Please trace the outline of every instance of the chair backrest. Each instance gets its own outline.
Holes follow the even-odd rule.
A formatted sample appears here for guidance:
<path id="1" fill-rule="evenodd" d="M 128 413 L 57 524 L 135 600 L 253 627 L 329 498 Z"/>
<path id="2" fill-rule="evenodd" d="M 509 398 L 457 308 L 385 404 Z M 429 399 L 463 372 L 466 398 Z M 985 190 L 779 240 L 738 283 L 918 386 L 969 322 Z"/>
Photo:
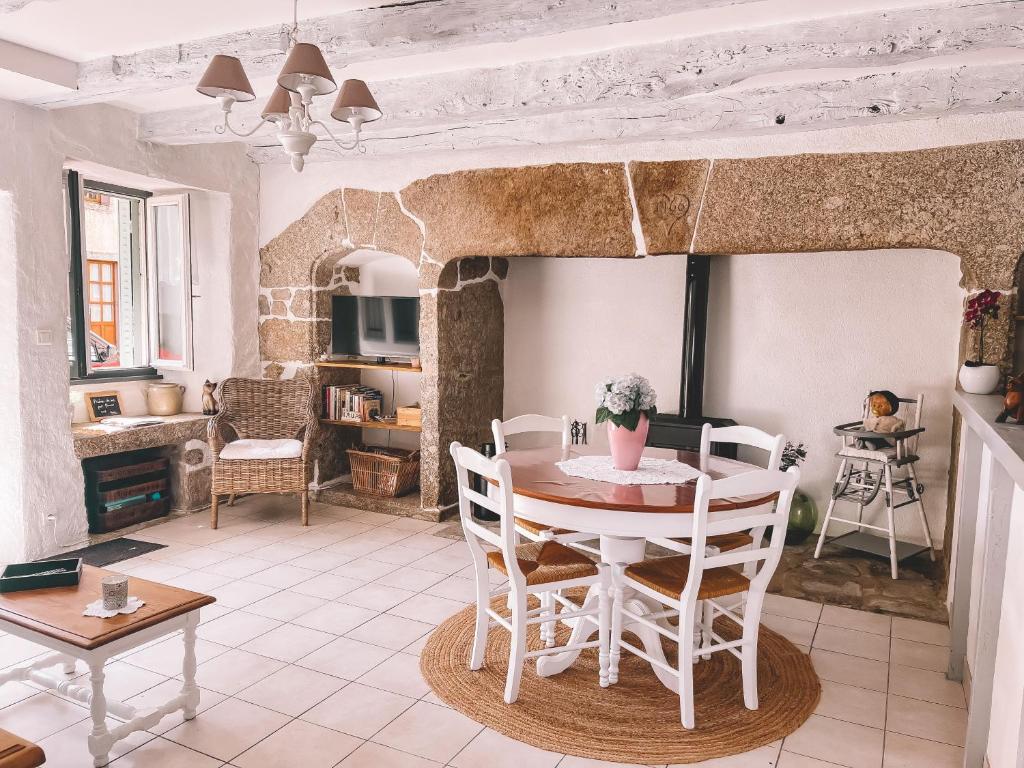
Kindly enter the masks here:
<path id="1" fill-rule="evenodd" d="M 712 443 L 728 443 L 759 448 L 769 453 L 769 459 L 766 468 L 778 470 L 785 444 L 785 438 L 784 434 L 772 435 L 754 427 L 740 426 L 713 427 L 706 422 L 702 427 L 700 454 L 700 468 L 702 472 L 707 472 Z"/>
<path id="2" fill-rule="evenodd" d="M 570 421 L 568 416 L 552 417 L 535 414 L 526 414 L 504 421 L 497 419 L 492 420 L 492 431 L 498 456 L 506 451 L 506 438 L 512 435 L 526 433 L 561 433 L 561 446 L 563 450 L 567 449 L 571 443 L 570 430 Z"/>
<path id="3" fill-rule="evenodd" d="M 757 573 L 751 580 L 749 598 L 756 598 L 758 607 L 781 558 L 792 500 L 801 474 L 796 466 L 784 472 L 776 468 L 756 470 L 716 480 L 705 474 L 698 479 L 695 498 L 689 578 L 680 598 L 682 602 L 695 601 L 704 571 L 715 568 L 753 563 Z M 748 497 L 763 497 L 778 493 L 774 508 L 763 504 L 750 509 L 748 514 L 722 519 L 710 520 L 708 512 L 712 500 Z M 707 552 L 707 538 L 715 536 L 749 530 L 755 531 L 753 547 L 713 554 Z"/>
<path id="4" fill-rule="evenodd" d="M 455 464 L 460 518 L 467 543 L 473 557 L 478 576 L 486 572 L 487 564 L 482 541 L 498 548 L 502 553 L 509 579 L 517 590 L 525 589 L 525 577 L 522 573 L 515 555 L 516 539 L 513 506 L 513 497 L 510 466 L 505 459 L 491 460 L 476 451 L 457 442 L 453 442 L 449 448 Z M 500 516 L 499 530 L 497 534 L 474 519 L 471 508 L 474 502 Z M 485 495 L 472 488 L 469 476 L 470 471 L 497 484 Z"/>
<path id="5" fill-rule="evenodd" d="M 314 407 L 313 387 L 310 381 L 303 379 L 277 380 L 237 378 L 227 378 L 221 388 L 221 410 L 240 438 L 259 439 L 296 438 L 303 427 L 308 427 L 317 423 L 317 416 Z"/>

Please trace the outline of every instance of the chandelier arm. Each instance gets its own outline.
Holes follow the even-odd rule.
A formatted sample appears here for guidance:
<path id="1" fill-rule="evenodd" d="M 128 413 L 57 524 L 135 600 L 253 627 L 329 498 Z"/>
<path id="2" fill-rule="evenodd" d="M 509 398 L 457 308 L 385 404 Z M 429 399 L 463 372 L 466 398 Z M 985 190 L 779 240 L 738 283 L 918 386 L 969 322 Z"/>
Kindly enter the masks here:
<path id="1" fill-rule="evenodd" d="M 222 125 L 215 126 L 214 130 L 217 134 L 222 135 L 228 132 L 240 138 L 247 138 L 253 135 L 265 124 L 271 123 L 269 119 L 264 118 L 250 131 L 242 133 L 233 128 L 230 124 L 230 112 L 224 112 L 224 121 Z"/>
<path id="2" fill-rule="evenodd" d="M 324 122 L 317 120 L 311 121 L 311 125 L 318 125 L 325 131 L 330 139 L 342 149 L 348 151 L 358 148 L 361 152 L 365 152 L 365 148 L 361 146 L 359 135 L 357 134 L 352 144 L 346 144 L 338 139 Z"/>

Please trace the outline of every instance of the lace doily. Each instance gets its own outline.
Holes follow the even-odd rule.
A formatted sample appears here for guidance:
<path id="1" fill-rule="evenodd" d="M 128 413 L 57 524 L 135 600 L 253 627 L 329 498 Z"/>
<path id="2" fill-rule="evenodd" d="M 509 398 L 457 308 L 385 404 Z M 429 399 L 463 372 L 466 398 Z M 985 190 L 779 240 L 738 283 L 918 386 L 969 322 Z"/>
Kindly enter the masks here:
<path id="1" fill-rule="evenodd" d="M 146 603 L 139 598 L 133 596 L 128 598 L 126 607 L 119 610 L 108 610 L 103 608 L 103 603 L 102 598 L 92 603 L 88 604 L 83 612 L 83 616 L 90 616 L 104 618 L 109 618 L 121 614 L 130 614 L 135 612 Z"/>
<path id="2" fill-rule="evenodd" d="M 633 471 L 619 470 L 614 468 L 611 456 L 582 456 L 568 460 L 557 462 L 557 467 L 567 475 L 623 485 L 681 484 L 697 479 L 701 474 L 699 470 L 687 464 L 675 460 L 659 459 L 642 457 L 637 470 Z"/>

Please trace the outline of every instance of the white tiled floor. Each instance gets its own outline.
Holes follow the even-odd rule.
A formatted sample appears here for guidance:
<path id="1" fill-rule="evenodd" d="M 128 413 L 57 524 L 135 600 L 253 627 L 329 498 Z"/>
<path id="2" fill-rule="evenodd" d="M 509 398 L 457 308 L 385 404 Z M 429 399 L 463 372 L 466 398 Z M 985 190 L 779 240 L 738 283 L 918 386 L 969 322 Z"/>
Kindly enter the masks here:
<path id="1" fill-rule="evenodd" d="M 276 768 L 436 768 L 440 767 L 589 768 L 617 765 L 546 752 L 508 739 L 440 704 L 419 674 L 418 655 L 432 627 L 473 600 L 472 570 L 464 543 L 432 536 L 432 523 L 315 504 L 310 528 L 299 527 L 295 502 L 277 497 L 252 497 L 222 511 L 221 529 L 210 531 L 205 514 L 176 519 L 133 536 L 170 545 L 166 548 L 113 567 L 127 573 L 213 594 L 219 603 L 204 610 L 197 648 L 202 699 L 199 718 L 189 723 L 171 715 L 148 733 L 135 734 L 115 751 L 114 768 Z M 944 679 L 948 639 L 946 627 L 769 595 L 763 622 L 809 652 L 822 681 L 823 695 L 816 712 L 805 725 L 782 742 L 729 758 L 699 764 L 705 768 L 950 768 L 961 765 L 966 716 L 963 688 Z M 87 768 L 88 709 L 28 685 L 0 685 L 0 726 L 42 743 L 52 768 Z M 173 637 L 128 654 L 107 668 L 108 693 L 143 708 L 176 694 L 181 661 L 181 638 Z M 0 669 L 38 655 L 43 649 L 0 633 Z"/>

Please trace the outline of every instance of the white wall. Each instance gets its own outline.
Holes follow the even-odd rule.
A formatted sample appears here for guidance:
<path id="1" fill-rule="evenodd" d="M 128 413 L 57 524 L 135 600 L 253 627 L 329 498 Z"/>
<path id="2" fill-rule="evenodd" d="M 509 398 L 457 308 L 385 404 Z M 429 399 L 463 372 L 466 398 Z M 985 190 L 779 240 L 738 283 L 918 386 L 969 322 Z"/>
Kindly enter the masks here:
<path id="1" fill-rule="evenodd" d="M 945 516 L 952 406 L 962 296 L 958 258 L 948 253 L 907 249 L 899 251 L 734 256 L 713 258 L 705 391 L 705 414 L 732 418 L 807 444 L 810 455 L 803 468 L 802 487 L 817 500 L 823 516 L 836 470 L 834 425 L 859 418 L 862 399 L 869 389 L 890 389 L 904 396 L 925 392 L 925 435 L 920 444 L 919 478 L 926 485 L 925 504 L 935 541 L 941 545 Z M 534 412 L 588 420 L 592 444 L 606 445 L 606 430 L 594 426 L 593 386 L 602 376 L 636 371 L 649 378 L 659 395 L 659 410 L 677 412 L 682 340 L 685 256 L 662 256 L 635 260 L 512 258 L 505 288 L 505 417 Z M 911 508 L 898 513 L 900 538 L 924 540 Z M 915 309 L 904 311 L 909 290 Z M 864 276 L 885 275 L 879 285 Z"/>
<path id="2" fill-rule="evenodd" d="M 684 256 L 661 256 L 638 259 L 580 259 L 512 258 L 503 293 L 505 309 L 505 419 L 528 412 L 562 416 L 587 422 L 591 444 L 607 445 L 606 427 L 594 425 L 594 387 L 602 377 L 637 372 L 649 378 L 658 394 L 658 409 L 675 410 L 679 392 L 686 260 Z"/>
<path id="3" fill-rule="evenodd" d="M 919 445 L 918 477 L 925 486 L 924 502 L 935 542 L 941 546 L 945 518 L 952 412 L 951 394 L 955 385 L 961 302 L 959 259 L 948 253 L 920 250 L 889 250 L 860 252 L 734 256 L 713 258 L 705 398 L 705 414 L 730 417 L 808 444 L 809 457 L 803 468 L 802 488 L 817 501 L 822 518 L 838 465 L 833 453 L 839 446 L 831 427 L 860 418 L 862 397 L 871 389 L 889 389 L 904 397 L 925 393 L 924 434 Z M 911 541 L 924 541 L 912 506 L 897 512 L 898 536 Z M 878 499 L 866 520 L 883 525 Z"/>
<path id="4" fill-rule="evenodd" d="M 0 561 L 36 558 L 86 538 L 81 468 L 74 456 L 70 430 L 72 412 L 64 335 L 68 307 L 67 276 L 68 268 L 61 175 L 65 162 L 89 163 L 230 197 L 230 221 L 220 222 L 220 250 L 227 241 L 230 249 L 211 315 L 231 339 L 230 348 L 217 352 L 218 369 L 253 376 L 259 371 L 256 347 L 258 260 L 256 251 L 257 173 L 241 146 L 232 144 L 189 147 L 162 147 L 137 141 L 137 116 L 114 107 L 94 106 L 46 112 L 0 100 L 0 130 L 7 139 L 0 144 L 0 193 L 8 193 L 14 212 L 14 248 L 0 229 L 0 243 L 5 243 L 0 263 L 11 290 L 4 299 L 17 305 L 16 322 L 5 328 L 7 359 L 15 362 L 0 379 L 0 400 L 10 412 L 5 434 L 21 437 L 12 456 L 1 454 L 0 483 Z M 48 346 L 35 343 L 39 331 L 51 331 L 54 342 Z M 56 519 L 54 531 L 47 522 L 48 514 Z"/>

